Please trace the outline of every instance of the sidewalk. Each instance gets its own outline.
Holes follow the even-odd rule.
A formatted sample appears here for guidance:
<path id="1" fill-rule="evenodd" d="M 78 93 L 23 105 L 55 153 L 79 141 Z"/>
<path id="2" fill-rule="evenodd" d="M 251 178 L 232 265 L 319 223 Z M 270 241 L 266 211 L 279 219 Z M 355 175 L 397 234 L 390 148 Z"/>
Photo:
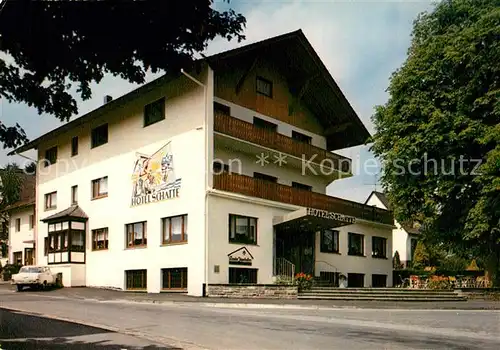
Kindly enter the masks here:
<path id="1" fill-rule="evenodd" d="M 42 293 L 47 296 L 58 298 L 86 300 L 105 302 L 143 303 L 189 305 L 198 304 L 205 307 L 269 308 L 280 308 L 295 309 L 299 308 L 314 309 L 349 308 L 354 309 L 383 309 L 448 310 L 500 310 L 500 301 L 474 300 L 455 302 L 396 302 L 364 301 L 311 300 L 283 299 L 239 299 L 194 297 L 183 294 L 169 293 L 152 294 L 128 292 L 83 287 L 81 288 L 66 288 L 42 292 L 26 290 L 21 293 L 37 294 Z M 0 289 L 9 288 L 13 290 L 12 286 L 1 285 Z"/>

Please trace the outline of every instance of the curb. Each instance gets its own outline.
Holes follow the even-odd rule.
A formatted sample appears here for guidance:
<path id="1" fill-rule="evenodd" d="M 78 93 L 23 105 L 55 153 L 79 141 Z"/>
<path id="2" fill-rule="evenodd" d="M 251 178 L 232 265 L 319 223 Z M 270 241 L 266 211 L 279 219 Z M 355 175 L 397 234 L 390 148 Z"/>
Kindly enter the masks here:
<path id="1" fill-rule="evenodd" d="M 121 329 L 116 327 L 84 321 L 63 317 L 51 315 L 43 313 L 31 312 L 23 309 L 1 306 L 0 309 L 17 312 L 21 312 L 27 315 L 59 321 L 72 323 L 95 328 L 101 329 L 112 332 L 130 336 L 158 343 L 172 347 L 177 347 L 186 350 L 197 350 L 202 349 L 206 350 L 209 348 L 202 347 L 196 344 L 191 343 L 172 338 L 168 338 L 149 335 L 142 333 L 125 329 Z"/>

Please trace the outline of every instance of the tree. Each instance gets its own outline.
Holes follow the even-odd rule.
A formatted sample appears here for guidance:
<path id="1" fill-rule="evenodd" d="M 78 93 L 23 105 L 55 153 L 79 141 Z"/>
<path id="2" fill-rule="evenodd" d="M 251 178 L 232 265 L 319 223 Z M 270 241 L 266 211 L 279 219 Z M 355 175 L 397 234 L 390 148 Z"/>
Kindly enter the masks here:
<path id="1" fill-rule="evenodd" d="M 34 175 L 35 175 L 37 167 L 37 164 L 34 162 L 32 162 L 25 166 L 24 170 L 27 174 Z"/>
<path id="2" fill-rule="evenodd" d="M 377 106 L 373 118 L 376 130 L 372 150 L 382 161 L 384 170 L 381 181 L 394 208 L 397 221 L 416 220 L 423 223 L 423 232 L 426 240 L 447 245 L 488 261 L 488 273 L 498 276 L 500 253 L 500 66 L 500 0 L 445 0 L 438 3 L 432 12 L 421 14 L 414 23 L 412 41 L 406 61 L 392 76 L 388 90 L 390 97 L 385 106 Z"/>
<path id="3" fill-rule="evenodd" d="M 399 252 L 397 251 L 395 251 L 393 258 L 393 269 L 398 270 L 403 268 L 403 266 L 401 262 Z"/>
<path id="4" fill-rule="evenodd" d="M 428 251 L 424 244 L 421 240 L 419 240 L 415 249 L 415 250 L 412 262 L 412 267 L 416 269 L 421 269 L 429 265 L 430 261 L 430 256 Z"/>
<path id="5" fill-rule="evenodd" d="M 22 178 L 20 175 L 20 170 L 17 164 L 13 163 L 6 166 L 6 167 L 0 170 L 0 217 L 1 233 L 0 240 L 6 240 L 8 237 L 8 215 L 5 211 L 6 207 L 18 201 L 20 198 L 22 183 Z"/>
<path id="6" fill-rule="evenodd" d="M 0 5 L 0 50 L 11 56 L 13 63 L 0 59 L 0 96 L 12 102 L 25 103 L 38 109 L 38 113 L 50 113 L 62 121 L 68 121 L 70 117 L 78 113 L 77 104 L 69 92 L 76 84 L 76 91 L 84 101 L 91 97 L 90 82 L 99 83 L 106 72 L 135 83 L 144 83 L 146 70 L 173 72 L 177 73 L 182 68 L 189 69 L 192 65 L 194 56 L 204 51 L 209 41 L 220 36 L 229 40 L 236 37 L 239 42 L 245 38 L 242 32 L 246 22 L 245 18 L 232 10 L 218 11 L 213 8 L 213 0 L 199 0 L 155 1 L 150 0 L 113 2 L 109 1 L 46 1 L 4 0 Z M 5 148 L 17 147 L 28 140 L 20 124 L 9 126 L 0 123 L 0 140 Z"/>

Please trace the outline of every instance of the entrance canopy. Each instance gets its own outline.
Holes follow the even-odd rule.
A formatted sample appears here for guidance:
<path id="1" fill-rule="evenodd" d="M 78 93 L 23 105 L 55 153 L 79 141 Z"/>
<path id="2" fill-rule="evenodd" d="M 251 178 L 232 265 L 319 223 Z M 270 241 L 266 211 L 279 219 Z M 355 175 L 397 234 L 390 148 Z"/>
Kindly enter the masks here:
<path id="1" fill-rule="evenodd" d="M 273 225 L 278 228 L 285 230 L 297 228 L 300 228 L 304 230 L 312 230 L 314 231 L 333 228 L 353 224 L 357 221 L 355 217 L 333 212 L 312 208 L 302 208 L 300 209 L 282 216 L 278 216 L 273 219 Z"/>

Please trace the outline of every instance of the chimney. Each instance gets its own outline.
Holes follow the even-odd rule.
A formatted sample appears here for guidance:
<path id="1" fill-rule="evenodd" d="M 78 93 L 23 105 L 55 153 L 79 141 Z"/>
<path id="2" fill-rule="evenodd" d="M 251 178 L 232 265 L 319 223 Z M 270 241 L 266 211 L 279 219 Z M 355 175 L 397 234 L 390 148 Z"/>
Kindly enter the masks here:
<path id="1" fill-rule="evenodd" d="M 112 99 L 112 96 L 108 95 L 105 95 L 104 98 L 104 104 L 106 104 L 112 101 L 113 97 Z"/>

